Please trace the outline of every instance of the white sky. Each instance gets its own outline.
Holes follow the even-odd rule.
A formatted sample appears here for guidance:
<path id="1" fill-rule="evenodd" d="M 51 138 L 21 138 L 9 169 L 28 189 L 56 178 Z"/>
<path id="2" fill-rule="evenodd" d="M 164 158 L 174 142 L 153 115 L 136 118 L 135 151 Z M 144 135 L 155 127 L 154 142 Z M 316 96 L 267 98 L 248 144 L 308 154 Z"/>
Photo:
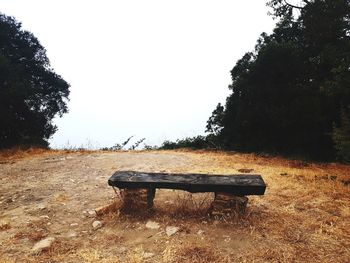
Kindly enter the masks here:
<path id="1" fill-rule="evenodd" d="M 55 71 L 71 84 L 70 101 L 68 105 L 70 112 L 54 121 L 59 129 L 50 141 L 52 147 L 64 147 L 68 144 L 76 146 L 104 147 L 123 142 L 128 136 L 135 135 L 134 141 L 146 137 L 146 144 L 158 144 L 167 139 L 172 140 L 189 136 L 204 134 L 206 122 L 219 101 L 223 104 L 230 91 L 226 88 L 231 82 L 229 72 L 244 53 L 253 49 L 261 32 L 271 32 L 275 22 L 267 13 L 269 9 L 265 6 L 266 1 L 262 0 L 146 0 L 103 1 L 41 0 L 0 0 L 0 12 L 13 16 L 22 23 L 24 29 L 31 31 L 47 50 L 47 54 Z"/>

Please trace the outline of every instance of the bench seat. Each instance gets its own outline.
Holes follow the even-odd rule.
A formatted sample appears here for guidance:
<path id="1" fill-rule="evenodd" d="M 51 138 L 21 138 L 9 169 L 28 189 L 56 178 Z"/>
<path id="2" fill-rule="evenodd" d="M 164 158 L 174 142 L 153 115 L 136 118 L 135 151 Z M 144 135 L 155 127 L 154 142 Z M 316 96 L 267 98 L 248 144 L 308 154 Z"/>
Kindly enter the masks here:
<path id="1" fill-rule="evenodd" d="M 184 190 L 192 193 L 205 192 L 226 193 L 238 196 L 253 195 L 262 195 L 265 193 L 266 185 L 261 176 L 256 174 L 243 174 L 221 175 L 197 174 L 185 174 L 163 173 L 135 172 L 137 171 L 117 171 L 109 178 L 108 183 L 110 186 L 117 187 L 121 189 L 134 189 L 138 188 L 151 189 L 161 188 L 166 189 L 171 189 Z"/>

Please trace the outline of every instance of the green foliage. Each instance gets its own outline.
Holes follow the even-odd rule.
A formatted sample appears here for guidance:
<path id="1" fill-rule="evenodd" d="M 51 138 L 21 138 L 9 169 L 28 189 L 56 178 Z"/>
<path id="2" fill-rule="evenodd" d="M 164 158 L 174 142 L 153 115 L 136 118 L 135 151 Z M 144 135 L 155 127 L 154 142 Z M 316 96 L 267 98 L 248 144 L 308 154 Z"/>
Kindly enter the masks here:
<path id="1" fill-rule="evenodd" d="M 146 150 L 156 150 L 159 148 L 157 146 L 147 145 L 149 144 L 144 144 L 144 145 L 143 149 Z"/>
<path id="2" fill-rule="evenodd" d="M 350 105 L 350 2 L 345 0 L 303 1 L 289 3 L 289 1 L 273 0 L 268 3 L 273 9 L 273 15 L 279 20 L 272 34 L 268 35 L 263 33 L 257 42 L 255 50 L 247 53 L 239 60 L 231 71 L 232 83 L 229 88 L 233 93 L 227 98 L 225 107 L 219 105 L 207 122 L 207 130 L 218 138 L 220 144 L 229 149 L 248 151 L 259 151 L 297 155 L 320 159 L 330 159 L 334 157 L 335 150 L 332 140 L 333 123 L 339 121 L 341 105 Z"/>
<path id="3" fill-rule="evenodd" d="M 60 116 L 68 111 L 66 103 L 69 93 L 69 84 L 53 71 L 46 55 L 46 51 L 32 33 L 21 29 L 21 24 L 13 18 L 0 13 L 0 124 L 0 148 L 7 148 L 21 145 L 36 146 L 48 146 L 47 141 L 57 128 L 52 124 L 52 120 L 57 113 Z"/>
<path id="4" fill-rule="evenodd" d="M 216 108 L 212 113 L 212 115 L 207 122 L 206 131 L 215 135 L 221 134 L 220 133 L 222 129 L 224 113 L 224 107 L 219 103 Z"/>
<path id="5" fill-rule="evenodd" d="M 167 140 L 163 142 L 159 149 L 167 150 L 174 149 L 186 148 L 195 149 L 215 149 L 219 147 L 216 144 L 216 137 L 212 135 L 206 136 L 202 136 L 198 135 L 200 136 L 188 137 L 187 137 L 183 139 L 178 139 L 174 142 Z"/>
<path id="6" fill-rule="evenodd" d="M 103 147 L 99 150 L 106 151 L 117 151 L 122 150 L 122 148 L 121 144 L 117 143 L 111 147 Z"/>
<path id="7" fill-rule="evenodd" d="M 344 108 L 342 108 L 340 125 L 338 128 L 335 124 L 334 126 L 333 135 L 333 139 L 335 143 L 335 146 L 338 160 L 350 163 L 350 116 L 349 111 L 350 113 L 350 107 L 348 107 L 346 111 Z"/>

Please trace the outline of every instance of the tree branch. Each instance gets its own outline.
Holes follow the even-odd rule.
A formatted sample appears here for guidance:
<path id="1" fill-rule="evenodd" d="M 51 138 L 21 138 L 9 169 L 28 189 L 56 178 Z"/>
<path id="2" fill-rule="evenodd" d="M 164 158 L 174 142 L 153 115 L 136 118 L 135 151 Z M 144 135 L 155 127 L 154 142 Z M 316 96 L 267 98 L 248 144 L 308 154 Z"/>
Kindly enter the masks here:
<path id="1" fill-rule="evenodd" d="M 301 10 L 304 8 L 302 7 L 298 7 L 300 6 L 293 5 L 287 2 L 287 0 L 284 0 L 284 1 L 287 6 Z M 310 3 L 306 0 L 305 0 L 302 2 L 308 3 Z"/>

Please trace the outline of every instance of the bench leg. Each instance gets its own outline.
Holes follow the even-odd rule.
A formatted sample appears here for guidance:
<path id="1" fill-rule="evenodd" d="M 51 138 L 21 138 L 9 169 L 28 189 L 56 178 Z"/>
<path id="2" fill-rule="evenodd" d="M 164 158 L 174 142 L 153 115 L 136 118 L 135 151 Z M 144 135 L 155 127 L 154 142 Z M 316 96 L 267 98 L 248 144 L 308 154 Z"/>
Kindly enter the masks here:
<path id="1" fill-rule="evenodd" d="M 153 202 L 155 195 L 156 189 L 152 187 L 151 187 L 147 189 L 147 205 L 148 209 L 151 209 L 153 206 Z"/>
<path id="2" fill-rule="evenodd" d="M 248 202 L 248 198 L 244 196 L 236 196 L 231 194 L 225 193 L 215 193 L 215 197 L 210 209 L 210 214 L 216 216 L 222 216 L 236 214 L 241 214 L 245 213 L 245 210 Z"/>
<path id="3" fill-rule="evenodd" d="M 122 210 L 126 212 L 129 211 L 144 211 L 145 207 L 149 209 L 153 207 L 153 201 L 155 194 L 155 189 L 153 188 L 146 189 L 142 188 L 137 188 L 133 189 L 124 189 L 122 194 L 122 198 L 123 202 Z"/>

